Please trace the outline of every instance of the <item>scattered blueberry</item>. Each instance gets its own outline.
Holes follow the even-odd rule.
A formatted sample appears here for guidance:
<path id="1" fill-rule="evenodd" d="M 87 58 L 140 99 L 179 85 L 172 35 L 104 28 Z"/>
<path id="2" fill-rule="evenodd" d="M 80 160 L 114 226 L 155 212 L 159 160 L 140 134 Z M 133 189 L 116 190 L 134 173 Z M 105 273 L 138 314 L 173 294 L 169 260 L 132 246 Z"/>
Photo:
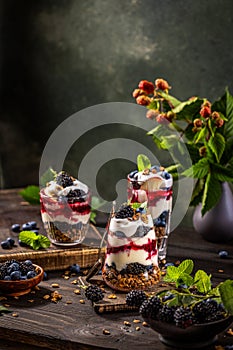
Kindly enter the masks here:
<path id="1" fill-rule="evenodd" d="M 15 271 L 19 271 L 19 264 L 15 262 L 11 264 L 10 264 L 8 268 L 7 267 L 7 272 L 9 275 L 13 272 Z"/>
<path id="2" fill-rule="evenodd" d="M 37 227 L 37 223 L 35 221 L 31 221 L 27 223 L 31 226 L 32 229 L 36 229 Z"/>
<path id="3" fill-rule="evenodd" d="M 38 235 L 39 234 L 39 230 L 37 229 L 33 229 L 29 231 L 36 233 L 34 234 Z"/>
<path id="4" fill-rule="evenodd" d="M 48 280 L 48 276 L 47 272 L 44 271 L 43 278 L 43 280 L 46 280 L 44 281 Z"/>
<path id="5" fill-rule="evenodd" d="M 25 231 L 30 231 L 32 228 L 33 230 L 33 228 L 30 223 L 24 223 L 22 226 L 22 230 Z"/>
<path id="6" fill-rule="evenodd" d="M 80 272 L 80 266 L 78 264 L 74 264 L 70 266 L 70 270 L 72 274 L 73 273 L 79 274 Z"/>
<path id="7" fill-rule="evenodd" d="M 165 264 L 165 267 L 172 266 L 174 266 L 174 263 L 170 262 L 169 262 Z"/>
<path id="8" fill-rule="evenodd" d="M 11 227 L 12 232 L 19 233 L 20 233 L 20 225 L 18 224 L 13 224 Z"/>
<path id="9" fill-rule="evenodd" d="M 233 350 L 233 345 L 227 345 L 223 348 L 226 350 Z"/>
<path id="10" fill-rule="evenodd" d="M 36 276 L 36 272 L 32 271 L 29 271 L 27 274 L 27 279 L 30 279 L 35 277 Z"/>
<path id="11" fill-rule="evenodd" d="M 187 289 L 189 287 L 185 284 L 181 284 L 177 287 L 183 289 Z"/>
<path id="12" fill-rule="evenodd" d="M 219 253 L 218 253 L 220 258 L 227 258 L 228 256 L 228 252 L 224 250 L 223 251 L 219 251 Z"/>
<path id="13" fill-rule="evenodd" d="M 18 242 L 21 247 L 27 247 L 28 246 L 24 241 L 23 243 L 20 239 Z"/>
<path id="14" fill-rule="evenodd" d="M 15 240 L 13 238 L 9 237 L 8 236 L 7 240 L 10 244 L 12 248 L 14 246 L 15 242 Z"/>
<path id="15" fill-rule="evenodd" d="M 1 247 L 4 249 L 11 249 L 12 247 L 9 241 L 5 240 L 7 241 L 2 241 L 1 243 Z"/>
<path id="16" fill-rule="evenodd" d="M 21 272 L 18 270 L 16 271 L 11 272 L 10 276 L 11 280 L 20 280 L 21 276 Z"/>

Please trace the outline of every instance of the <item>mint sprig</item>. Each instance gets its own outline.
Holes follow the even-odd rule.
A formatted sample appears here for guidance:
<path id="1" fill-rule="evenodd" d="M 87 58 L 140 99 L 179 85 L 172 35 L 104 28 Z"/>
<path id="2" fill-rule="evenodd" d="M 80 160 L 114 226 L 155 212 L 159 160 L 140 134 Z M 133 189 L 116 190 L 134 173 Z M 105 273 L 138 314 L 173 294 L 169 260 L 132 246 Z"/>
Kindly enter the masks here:
<path id="1" fill-rule="evenodd" d="M 138 171 L 143 171 L 143 170 L 151 168 L 151 163 L 149 159 L 146 155 L 142 154 L 139 154 L 137 157 L 137 163 Z"/>
<path id="2" fill-rule="evenodd" d="M 50 242 L 48 238 L 46 236 L 42 235 L 38 235 L 35 233 L 31 231 L 21 231 L 19 235 L 19 238 L 22 242 L 26 244 L 35 250 L 37 250 L 41 248 L 47 248 L 50 246 Z"/>
<path id="3" fill-rule="evenodd" d="M 33 205 L 41 204 L 40 203 L 39 187 L 38 186 L 30 185 L 24 189 L 19 192 L 19 193 L 23 198 L 26 201 Z"/>

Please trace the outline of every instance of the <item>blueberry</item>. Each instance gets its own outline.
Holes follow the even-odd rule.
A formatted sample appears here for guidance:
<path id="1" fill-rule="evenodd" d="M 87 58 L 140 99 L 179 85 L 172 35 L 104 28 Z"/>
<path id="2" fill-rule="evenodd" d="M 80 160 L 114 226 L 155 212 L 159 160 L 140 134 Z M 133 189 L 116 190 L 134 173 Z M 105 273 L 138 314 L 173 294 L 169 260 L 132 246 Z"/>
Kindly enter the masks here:
<path id="1" fill-rule="evenodd" d="M 20 280 L 21 276 L 21 272 L 19 271 L 15 271 L 11 272 L 10 276 L 11 280 Z"/>
<path id="2" fill-rule="evenodd" d="M 20 267 L 18 263 L 17 262 L 13 262 L 15 263 L 10 264 L 8 268 L 7 269 L 7 273 L 10 274 L 14 271 L 19 271 Z"/>
<path id="3" fill-rule="evenodd" d="M 170 179 L 171 176 L 168 172 L 164 171 L 163 173 L 163 177 L 167 180 Z"/>
<path id="4" fill-rule="evenodd" d="M 28 259 L 29 260 L 25 260 L 24 263 L 26 266 L 31 266 L 32 265 L 32 261 Z"/>
<path id="5" fill-rule="evenodd" d="M 28 245 L 20 240 L 18 242 L 21 247 L 28 247 Z"/>
<path id="6" fill-rule="evenodd" d="M 9 237 L 8 236 L 7 240 L 10 244 L 12 248 L 14 246 L 15 242 L 15 240 L 13 238 Z"/>
<path id="7" fill-rule="evenodd" d="M 169 262 L 165 264 L 165 267 L 172 266 L 174 266 L 174 263 L 170 262 Z"/>
<path id="8" fill-rule="evenodd" d="M 35 278 L 34 277 L 36 276 L 36 272 L 32 271 L 30 271 L 27 273 L 27 277 L 26 275 L 27 279 Z"/>
<path id="9" fill-rule="evenodd" d="M 80 272 L 80 266 L 78 264 L 74 264 L 70 266 L 70 270 L 72 274 L 73 273 L 79 274 Z"/>
<path id="10" fill-rule="evenodd" d="M 153 220 L 154 226 L 158 227 L 159 225 L 160 227 L 161 222 L 160 218 L 155 219 Z"/>
<path id="11" fill-rule="evenodd" d="M 139 171 L 135 170 L 131 172 L 130 171 L 129 177 L 132 178 L 136 175 L 135 174 L 139 173 L 137 172 Z"/>
<path id="12" fill-rule="evenodd" d="M 22 230 L 25 231 L 30 231 L 32 228 L 33 230 L 33 228 L 30 223 L 24 223 L 22 226 Z"/>
<path id="13" fill-rule="evenodd" d="M 13 224 L 11 227 L 12 232 L 19 233 L 20 233 L 20 225 L 18 224 Z"/>
<path id="14" fill-rule="evenodd" d="M 21 275 L 20 280 L 26 280 L 27 278 L 27 276 L 25 275 Z"/>
<path id="15" fill-rule="evenodd" d="M 150 170 L 156 170 L 158 173 L 160 171 L 160 167 L 157 165 L 155 165 L 151 167 Z"/>
<path id="16" fill-rule="evenodd" d="M 4 280 L 11 280 L 11 277 L 8 275 L 7 274 L 4 278 Z"/>
<path id="17" fill-rule="evenodd" d="M 233 345 L 227 345 L 223 348 L 226 350 L 233 350 Z"/>
<path id="18" fill-rule="evenodd" d="M 33 229 L 29 231 L 36 233 L 34 234 L 38 235 L 39 234 L 39 230 L 37 229 Z"/>
<path id="19" fill-rule="evenodd" d="M 228 252 L 224 250 L 221 251 L 220 250 L 218 254 L 220 258 L 227 258 L 228 256 Z"/>
<path id="20" fill-rule="evenodd" d="M 187 289 L 189 287 L 185 284 L 180 284 L 178 287 L 178 288 Z"/>
<path id="21" fill-rule="evenodd" d="M 162 221 L 161 219 L 160 224 L 159 226 L 162 227 L 166 227 L 166 223 L 163 219 Z"/>
<path id="22" fill-rule="evenodd" d="M 44 281 L 48 280 L 48 276 L 47 272 L 44 271 L 43 278 L 43 280 L 46 280 Z"/>
<path id="23" fill-rule="evenodd" d="M 26 223 L 30 225 L 32 229 L 36 229 L 37 227 L 37 222 L 33 221 L 29 221 L 31 222 Z"/>
<path id="24" fill-rule="evenodd" d="M 4 249 L 10 249 L 12 247 L 9 241 L 5 240 L 7 241 L 2 241 L 1 243 L 1 247 Z"/>
<path id="25" fill-rule="evenodd" d="M 170 300 L 174 298 L 174 294 L 173 294 L 169 292 L 169 293 L 164 296 L 163 298 L 163 302 Z"/>

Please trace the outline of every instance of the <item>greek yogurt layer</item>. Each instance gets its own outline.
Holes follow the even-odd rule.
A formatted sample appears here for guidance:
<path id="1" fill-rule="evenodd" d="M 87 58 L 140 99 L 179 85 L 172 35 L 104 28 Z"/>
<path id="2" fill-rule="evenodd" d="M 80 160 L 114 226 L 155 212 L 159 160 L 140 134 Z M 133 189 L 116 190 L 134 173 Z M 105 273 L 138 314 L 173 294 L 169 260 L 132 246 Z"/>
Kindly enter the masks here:
<path id="1" fill-rule="evenodd" d="M 133 209 L 128 205 L 121 209 L 111 218 L 109 226 L 106 255 L 103 271 L 103 277 L 111 287 L 123 291 L 133 289 L 143 289 L 157 283 L 159 278 L 157 241 L 153 225 L 153 221 L 151 215 L 148 215 L 142 211 Z"/>
<path id="2" fill-rule="evenodd" d="M 76 243 L 82 241 L 88 228 L 91 210 L 90 205 L 90 198 L 88 186 L 64 172 L 60 172 L 54 180 L 49 182 L 40 192 L 41 204 L 41 217 L 49 237 L 52 239 L 53 243 Z"/>

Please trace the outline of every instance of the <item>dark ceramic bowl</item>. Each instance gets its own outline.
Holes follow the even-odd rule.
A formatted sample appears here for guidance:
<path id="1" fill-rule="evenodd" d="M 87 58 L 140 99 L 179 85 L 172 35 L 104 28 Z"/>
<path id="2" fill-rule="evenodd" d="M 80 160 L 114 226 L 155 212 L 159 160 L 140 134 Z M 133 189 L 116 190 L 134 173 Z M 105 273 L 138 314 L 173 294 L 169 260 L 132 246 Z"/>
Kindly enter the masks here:
<path id="1" fill-rule="evenodd" d="M 233 320 L 233 315 L 221 320 L 203 324 L 196 324 L 186 328 L 187 329 L 183 329 L 172 324 L 154 320 L 144 317 L 144 319 L 152 329 L 159 333 L 159 337 L 160 341 L 169 346 L 182 348 L 185 349 L 199 349 L 210 345 L 214 343 L 217 339 L 217 335 L 229 328 Z"/>
<path id="2" fill-rule="evenodd" d="M 29 293 L 33 287 L 37 285 L 42 281 L 44 272 L 43 271 L 42 267 L 41 267 L 37 265 L 32 265 L 34 266 L 37 273 L 37 274 L 34 278 L 23 280 L 10 281 L 6 280 L 0 280 L 0 293 L 10 296 L 17 296 Z"/>

